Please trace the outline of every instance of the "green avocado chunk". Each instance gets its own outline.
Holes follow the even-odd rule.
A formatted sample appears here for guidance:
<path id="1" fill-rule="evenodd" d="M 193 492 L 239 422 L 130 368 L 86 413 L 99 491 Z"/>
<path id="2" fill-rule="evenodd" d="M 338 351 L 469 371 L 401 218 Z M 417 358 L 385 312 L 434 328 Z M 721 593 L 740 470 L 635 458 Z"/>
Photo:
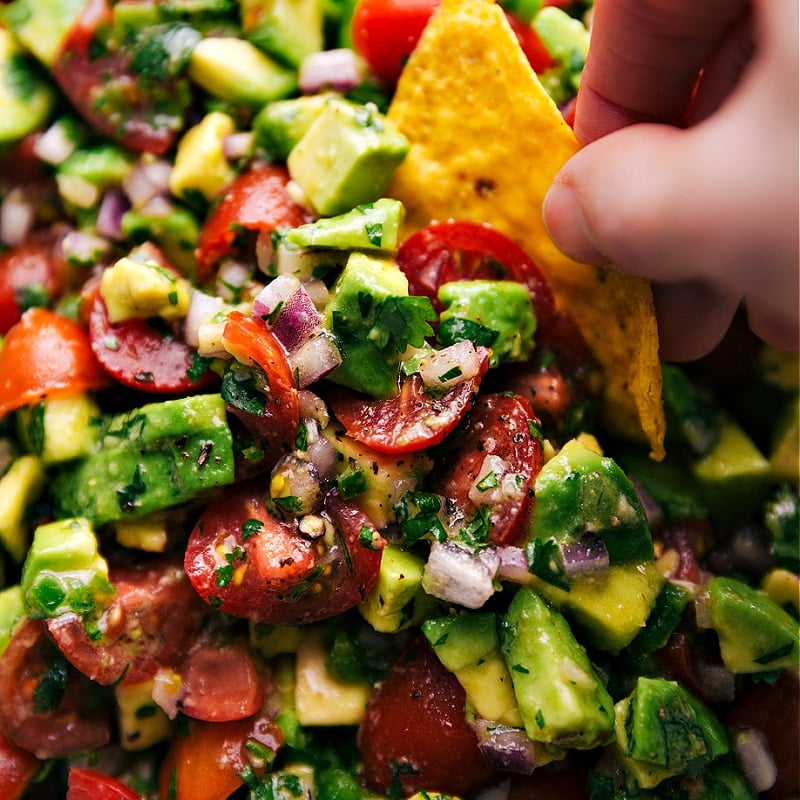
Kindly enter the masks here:
<path id="1" fill-rule="evenodd" d="M 335 216 L 362 204 L 373 202 L 383 196 L 394 171 L 404 158 L 409 148 L 409 142 L 389 119 L 371 105 L 357 105 L 344 100 L 331 98 L 289 154 L 287 164 L 290 176 L 300 188 L 311 205 L 320 216 Z"/>
<path id="2" fill-rule="evenodd" d="M 535 481 L 535 505 L 529 539 L 554 540 L 559 544 L 579 541 L 586 533 L 600 537 L 605 544 L 611 564 L 647 561 L 653 557 L 653 547 L 645 512 L 634 486 L 612 458 L 600 455 L 573 438 L 545 464 Z"/>
<path id="3" fill-rule="evenodd" d="M 226 420 L 225 403 L 220 395 L 209 394 L 150 404 L 111 418 L 100 449 L 91 456 L 69 465 L 56 475 L 52 489 L 56 505 L 62 516 L 84 515 L 96 524 L 140 516 L 177 505 L 215 487 L 231 483 L 234 478 L 232 434 Z"/>
<path id="4" fill-rule="evenodd" d="M 489 342 L 482 340 L 475 343 L 491 346 L 490 367 L 503 362 L 525 361 L 533 355 L 536 320 L 530 295 L 526 287 L 518 282 L 501 280 L 466 280 L 443 284 L 438 290 L 438 298 L 446 308 L 440 315 L 439 340 L 444 347 L 464 338 L 470 338 L 468 327 L 462 334 L 463 321 L 467 320 L 494 334 Z"/>
<path id="5" fill-rule="evenodd" d="M 21 587 L 18 583 L 0 590 L 0 656 L 3 653 L 11 637 L 13 629 L 17 622 L 25 616 L 26 610 Z"/>
<path id="6" fill-rule="evenodd" d="M 85 0 L 16 0 L 3 8 L 0 18 L 14 34 L 24 47 L 32 53 L 46 66 L 52 66 L 64 37 L 81 10 L 86 4 Z"/>
<path id="7" fill-rule="evenodd" d="M 261 49 L 290 66 L 299 67 L 305 57 L 323 49 L 323 3 L 319 0 L 240 0 L 243 32 L 246 38 Z"/>
<path id="8" fill-rule="evenodd" d="M 583 646 L 577 641 L 564 617 L 547 603 L 534 589 L 524 586 L 517 591 L 500 623 L 500 640 L 507 667 L 510 672 L 519 709 L 527 735 L 534 741 L 581 749 L 591 749 L 613 740 L 614 711 L 612 699 L 595 671 Z"/>
<path id="9" fill-rule="evenodd" d="M 293 148 L 297 144 L 320 114 L 330 99 L 330 94 L 322 93 L 271 102 L 264 106 L 254 117 L 252 125 L 256 148 L 263 150 L 270 159 L 277 161 L 285 161 Z"/>
<path id="10" fill-rule="evenodd" d="M 797 621 L 764 593 L 730 577 L 718 575 L 708 583 L 708 599 L 712 626 L 718 635 L 723 662 L 730 671 L 736 673 L 752 673 L 796 666 L 798 662 L 798 641 L 800 637 L 800 627 Z"/>

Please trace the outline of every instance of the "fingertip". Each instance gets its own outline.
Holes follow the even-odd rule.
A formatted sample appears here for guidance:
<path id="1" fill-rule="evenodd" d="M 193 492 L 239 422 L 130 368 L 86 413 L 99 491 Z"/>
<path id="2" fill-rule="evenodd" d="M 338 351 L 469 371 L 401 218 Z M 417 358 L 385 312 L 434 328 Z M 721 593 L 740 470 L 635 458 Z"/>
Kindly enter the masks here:
<path id="1" fill-rule="evenodd" d="M 556 178 L 546 194 L 543 204 L 542 212 L 544 224 L 553 242 L 564 254 L 577 261 L 592 264 L 605 264 L 609 261 L 597 244 L 588 225 L 575 188 L 570 183 Z"/>

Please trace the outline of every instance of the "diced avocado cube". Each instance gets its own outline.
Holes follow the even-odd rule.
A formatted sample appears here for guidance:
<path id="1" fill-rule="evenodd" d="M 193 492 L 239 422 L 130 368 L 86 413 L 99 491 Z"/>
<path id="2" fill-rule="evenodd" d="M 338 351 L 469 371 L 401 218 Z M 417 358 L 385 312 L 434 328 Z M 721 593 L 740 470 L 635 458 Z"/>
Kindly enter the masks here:
<path id="1" fill-rule="evenodd" d="M 523 585 L 515 595 L 499 626 L 501 648 L 514 685 L 514 691 L 527 735 L 534 741 L 581 749 L 591 749 L 613 740 L 614 713 L 613 701 L 595 671 L 583 646 L 577 641 L 564 617 L 547 603 L 534 589 Z"/>
<path id="2" fill-rule="evenodd" d="M 113 524 L 116 539 L 119 544 L 127 548 L 155 553 L 165 552 L 168 541 L 168 529 L 166 516 L 162 513 L 156 513 L 140 519 L 126 520 L 117 520 Z"/>
<path id="3" fill-rule="evenodd" d="M 295 72 L 277 63 L 248 41 L 234 37 L 206 37 L 197 44 L 192 53 L 188 70 L 189 78 L 210 94 L 224 101 L 260 108 L 264 104 L 288 96 L 296 89 L 297 81 Z"/>
<path id="4" fill-rule="evenodd" d="M 319 0 L 240 0 L 243 33 L 247 39 L 280 61 L 298 68 L 305 57 L 323 49 L 323 2 Z"/>
<path id="5" fill-rule="evenodd" d="M 255 137 L 256 147 L 262 149 L 271 160 L 285 161 L 293 148 L 305 134 L 330 100 L 331 95 L 324 93 L 271 102 L 264 106 L 253 119 L 252 127 Z"/>
<path id="6" fill-rule="evenodd" d="M 99 552 L 97 539 L 90 521 L 81 517 L 74 517 L 41 525 L 36 528 L 31 545 L 22 568 L 21 585 L 26 607 L 31 618 L 53 618 L 71 612 L 83 617 L 101 613 L 115 597 L 115 591 L 108 579 L 108 565 Z"/>
<path id="7" fill-rule="evenodd" d="M 418 556 L 392 544 L 388 544 L 383 548 L 380 570 L 377 582 L 358 608 L 365 620 L 379 633 L 394 633 L 418 624 L 437 609 L 436 601 L 425 593 L 422 588 L 422 580 L 424 561 Z"/>
<path id="8" fill-rule="evenodd" d="M 5 651 L 16 623 L 26 615 L 26 609 L 23 597 L 21 586 L 17 584 L 0 590 L 0 656 Z"/>
<path id="9" fill-rule="evenodd" d="M 3 8 L 2 19 L 27 50 L 31 52 L 46 66 L 52 66 L 64 37 L 85 4 L 85 0 L 16 0 Z"/>
<path id="10" fill-rule="evenodd" d="M 683 369 L 676 364 L 662 363 L 662 381 L 665 416 L 667 420 L 667 440 L 687 447 L 689 451 L 699 456 L 706 454 L 718 439 L 720 423 L 717 403 L 695 383 L 689 377 Z"/>
<path id="11" fill-rule="evenodd" d="M 599 454 L 576 439 L 567 442 L 559 452 L 545 464 L 535 481 L 535 504 L 529 539 L 554 540 L 558 543 L 577 541 L 586 534 L 596 535 L 602 539 L 607 549 L 611 563 L 639 563 L 653 558 L 653 548 L 645 512 L 640 499 L 632 483 L 613 459 Z"/>
<path id="12" fill-rule="evenodd" d="M 769 458 L 774 478 L 779 481 L 785 481 L 795 486 L 800 482 L 800 394 L 796 393 L 787 403 L 776 423 Z"/>
<path id="13" fill-rule="evenodd" d="M 513 684 L 500 648 L 497 632 L 497 617 L 492 611 L 454 615 L 426 620 L 420 628 L 444 666 L 455 675 L 465 690 L 468 702 L 474 710 L 477 717 L 508 726 L 521 726 L 522 722 L 513 688 Z"/>
<path id="14" fill-rule="evenodd" d="M 235 175 L 232 165 L 225 156 L 223 147 L 226 137 L 234 133 L 236 128 L 233 118 L 219 111 L 212 111 L 183 135 L 178 144 L 174 165 L 170 173 L 169 184 L 170 191 L 177 197 L 198 193 L 210 202 L 232 181 Z"/>
<path id="15" fill-rule="evenodd" d="M 295 710 L 301 725 L 357 725 L 363 716 L 373 688 L 367 683 L 340 681 L 331 674 L 327 666 L 327 651 L 323 642 L 321 630 L 313 630 L 304 637 L 298 649 L 296 659 Z"/>
<path id="16" fill-rule="evenodd" d="M 10 467 L 0 478 L 0 543 L 17 564 L 23 562 L 28 546 L 28 528 L 25 523 L 26 512 L 37 498 L 45 485 L 46 474 L 40 459 L 32 455 L 23 455 L 14 460 Z"/>
<path id="17" fill-rule="evenodd" d="M 771 466 L 750 437 L 735 420 L 725 417 L 722 423 L 718 440 L 708 453 L 693 464 L 693 472 L 703 487 L 706 500 L 713 517 L 723 524 L 733 521 L 750 517 L 765 499 L 772 477 Z"/>
<path id="18" fill-rule="evenodd" d="M 548 6 L 540 10 L 533 16 L 531 24 L 551 56 L 568 75 L 574 88 L 578 87 L 588 51 L 590 38 L 588 30 L 581 20 L 571 16 L 562 9 L 554 6 Z"/>
<path id="19" fill-rule="evenodd" d="M 500 363 L 528 360 L 533 355 L 536 320 L 529 291 L 524 285 L 515 281 L 493 280 L 471 280 L 446 283 L 439 288 L 438 298 L 446 308 L 440 315 L 439 340 L 444 347 L 464 338 L 470 338 L 469 333 L 452 335 L 464 320 L 470 321 L 495 334 L 488 345 L 493 349 L 489 366 L 496 366 Z M 477 344 L 488 344 L 481 339 Z"/>
<path id="20" fill-rule="evenodd" d="M 106 305 L 110 322 L 115 323 L 135 318 L 144 319 L 158 316 L 166 320 L 176 320 L 186 316 L 191 296 L 191 286 L 187 280 L 177 277 L 154 261 L 137 259 L 127 256 L 120 259 L 112 266 L 104 270 L 100 284 L 100 294 Z"/>
<path id="21" fill-rule="evenodd" d="M 114 688 L 117 710 L 117 720 L 120 747 L 125 751 L 133 752 L 147 749 L 168 738 L 171 734 L 171 727 L 169 718 L 162 708 L 153 701 L 154 679 L 131 684 L 117 684 Z"/>
<path id="22" fill-rule="evenodd" d="M 392 122 L 373 107 L 356 105 L 340 99 L 330 99 L 306 133 L 289 154 L 287 162 L 290 175 L 319 215 L 331 216 L 342 213 L 359 205 L 372 202 L 383 196 L 394 171 L 404 158 L 409 148 L 409 143 Z"/>
<path id="23" fill-rule="evenodd" d="M 129 152 L 118 146 L 111 143 L 102 143 L 77 149 L 64 161 L 58 166 L 57 175 L 58 179 L 73 178 L 78 179 L 94 186 L 101 190 L 121 185 L 123 180 L 129 172 L 134 162 L 134 158 Z"/>
<path id="24" fill-rule="evenodd" d="M 94 399 L 85 392 L 72 395 L 53 397 L 39 403 L 25 407 L 17 412 L 17 428 L 21 440 L 31 452 L 38 456 L 44 465 L 51 465 L 90 455 L 96 449 L 100 434 L 100 411 Z"/>
<path id="25" fill-rule="evenodd" d="M 283 239 L 290 244 L 302 249 L 319 248 L 328 248 L 344 250 L 373 250 L 393 252 L 398 248 L 400 227 L 404 214 L 403 204 L 398 201 L 382 197 L 373 203 L 366 203 L 340 215 L 324 218 L 289 230 Z"/>
<path id="26" fill-rule="evenodd" d="M 797 666 L 800 635 L 800 624 L 765 593 L 728 576 L 719 576 L 712 579 L 707 586 L 711 625 L 717 633 L 723 662 L 728 670 L 735 673 L 753 673 Z"/>
<path id="27" fill-rule="evenodd" d="M 52 487 L 55 504 L 63 516 L 82 514 L 97 524 L 135 518 L 178 505 L 219 486 L 231 483 L 234 478 L 234 460 L 232 435 L 226 419 L 225 401 L 217 393 L 153 403 L 113 417 L 108 424 L 102 448 L 90 457 L 72 463 L 55 476 Z"/>
<path id="28" fill-rule="evenodd" d="M 249 627 L 249 645 L 266 658 L 270 659 L 278 655 L 296 653 L 306 633 L 306 629 L 299 626 L 289 626 L 250 622 Z"/>
<path id="29" fill-rule="evenodd" d="M 3 110 L 0 116 L 0 148 L 13 143 L 44 126 L 54 108 L 56 96 L 52 87 L 39 73 L 36 62 L 22 49 L 8 30 L 0 27 L 0 106 Z"/>
<path id="30" fill-rule="evenodd" d="M 636 564 L 612 565 L 605 571 L 596 575 L 584 575 L 573 578 L 568 591 L 536 578 L 534 584 L 539 592 L 579 626 L 588 643 L 605 652 L 616 653 L 631 643 L 643 629 L 650 615 L 663 584 L 663 578 L 653 561 Z"/>
<path id="31" fill-rule="evenodd" d="M 676 682 L 664 679 L 640 676 L 632 694 L 615 705 L 616 746 L 627 769 L 633 773 L 642 788 L 652 788 L 666 778 L 707 763 L 727 753 L 729 745 L 725 728 L 709 709 Z"/>
<path id="32" fill-rule="evenodd" d="M 665 581 L 658 595 L 645 627 L 639 632 L 627 648 L 629 653 L 640 656 L 646 655 L 659 649 L 666 644 L 671 634 L 682 618 L 684 610 L 689 603 L 691 597 L 687 589 L 669 581 Z"/>
<path id="33" fill-rule="evenodd" d="M 336 335 L 343 363 L 329 375 L 329 379 L 376 398 L 392 396 L 396 392 L 400 355 L 390 340 L 382 343 L 374 333 L 377 312 L 385 301 L 408 297 L 408 280 L 394 262 L 353 251 L 331 291 L 331 297 L 324 311 L 325 326 Z"/>

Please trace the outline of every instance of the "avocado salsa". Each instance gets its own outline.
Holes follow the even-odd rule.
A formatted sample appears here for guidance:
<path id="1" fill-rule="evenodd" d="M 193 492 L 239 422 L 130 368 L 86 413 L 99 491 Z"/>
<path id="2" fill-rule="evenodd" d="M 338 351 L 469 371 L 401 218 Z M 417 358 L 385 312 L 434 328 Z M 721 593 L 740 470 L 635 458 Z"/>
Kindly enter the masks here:
<path id="1" fill-rule="evenodd" d="M 653 461 L 647 443 L 614 435 L 600 423 L 601 374 L 567 308 L 558 308 L 538 266 L 511 237 L 475 222 L 440 219 L 411 234 L 403 228 L 405 205 L 391 196 L 391 179 L 411 145 L 386 112 L 403 63 L 436 4 L 338 0 L 14 0 L 0 8 L 0 622 L 0 798 L 250 800 L 518 800 L 522 798 L 791 798 L 800 794 L 797 739 L 800 530 L 797 361 L 737 331 L 702 363 L 662 365 L 667 457 Z M 501 2 L 538 79 L 568 118 L 588 46 L 590 2 Z"/>

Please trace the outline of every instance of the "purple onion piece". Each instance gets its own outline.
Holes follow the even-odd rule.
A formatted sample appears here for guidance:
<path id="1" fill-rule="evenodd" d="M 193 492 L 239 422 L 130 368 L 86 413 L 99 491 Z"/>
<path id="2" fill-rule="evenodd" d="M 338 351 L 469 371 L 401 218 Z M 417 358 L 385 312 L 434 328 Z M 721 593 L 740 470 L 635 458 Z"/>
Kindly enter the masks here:
<path id="1" fill-rule="evenodd" d="M 103 194 L 98 211 L 96 223 L 96 231 L 100 235 L 113 240 L 118 240 L 122 239 L 121 221 L 123 216 L 131 207 L 130 201 L 121 190 L 113 188 L 108 190 Z"/>
<path id="2" fill-rule="evenodd" d="M 336 91 L 347 91 L 356 87 L 364 80 L 364 68 L 363 63 L 352 49 L 340 48 L 310 54 L 301 63 L 299 73 L 299 85 L 304 94 L 314 94 L 326 89 L 332 89 Z"/>
<path id="3" fill-rule="evenodd" d="M 289 352 L 293 352 L 308 340 L 320 327 L 320 315 L 311 298 L 301 285 L 295 293 L 288 298 L 271 324 L 271 329 L 273 333 Z"/>
<path id="4" fill-rule="evenodd" d="M 522 729 L 500 725 L 483 720 L 477 720 L 474 726 L 478 737 L 478 748 L 491 766 L 504 771 L 528 775 L 532 774 L 537 765 L 535 744 Z"/>
<path id="5" fill-rule="evenodd" d="M 560 545 L 560 550 L 565 573 L 570 577 L 587 574 L 603 572 L 609 568 L 609 556 L 606 546 L 600 537 L 586 533 L 580 540 L 573 542 L 567 542 Z"/>

